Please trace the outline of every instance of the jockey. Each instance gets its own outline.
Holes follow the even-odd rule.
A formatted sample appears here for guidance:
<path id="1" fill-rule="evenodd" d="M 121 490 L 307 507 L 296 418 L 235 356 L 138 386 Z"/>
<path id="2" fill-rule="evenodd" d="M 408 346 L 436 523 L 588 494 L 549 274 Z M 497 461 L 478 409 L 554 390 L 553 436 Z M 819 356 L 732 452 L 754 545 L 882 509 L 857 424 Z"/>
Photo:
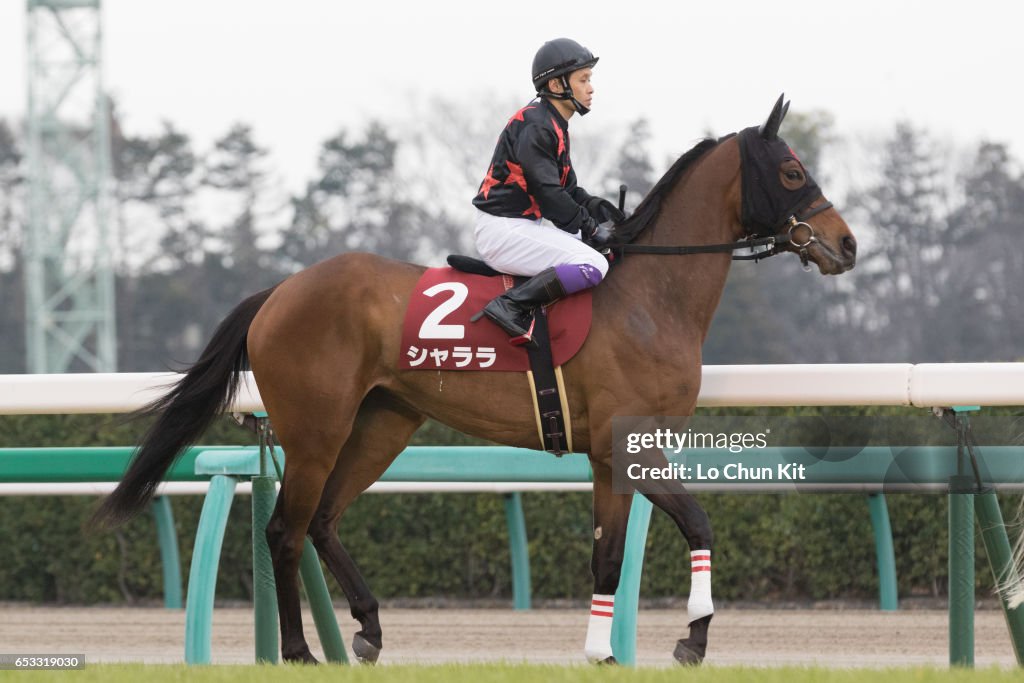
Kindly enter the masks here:
<path id="1" fill-rule="evenodd" d="M 598 60 L 590 51 L 573 40 L 561 38 L 545 43 L 534 56 L 532 74 L 537 98 L 513 115 L 499 137 L 487 174 L 473 203 L 479 209 L 475 230 L 476 247 L 485 262 L 497 271 L 531 278 L 491 301 L 475 319 L 484 314 L 514 338 L 509 342 L 522 345 L 531 341 L 534 309 L 570 294 L 597 285 L 608 272 L 608 260 L 596 250 L 613 239 L 613 225 L 625 217 L 611 202 L 591 195 L 578 185 L 570 158 L 568 121 L 577 111 L 582 116 L 589 112 L 594 89 L 591 83 L 592 68 Z"/>

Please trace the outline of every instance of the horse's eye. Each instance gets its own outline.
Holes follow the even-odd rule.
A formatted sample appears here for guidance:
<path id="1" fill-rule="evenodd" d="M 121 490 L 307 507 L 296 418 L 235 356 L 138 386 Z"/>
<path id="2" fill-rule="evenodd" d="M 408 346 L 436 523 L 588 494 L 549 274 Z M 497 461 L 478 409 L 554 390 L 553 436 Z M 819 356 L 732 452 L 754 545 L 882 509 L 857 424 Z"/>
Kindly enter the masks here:
<path id="1" fill-rule="evenodd" d="M 801 180 L 803 176 L 799 171 L 795 170 L 791 170 L 786 172 L 786 177 L 790 180 L 796 182 Z"/>

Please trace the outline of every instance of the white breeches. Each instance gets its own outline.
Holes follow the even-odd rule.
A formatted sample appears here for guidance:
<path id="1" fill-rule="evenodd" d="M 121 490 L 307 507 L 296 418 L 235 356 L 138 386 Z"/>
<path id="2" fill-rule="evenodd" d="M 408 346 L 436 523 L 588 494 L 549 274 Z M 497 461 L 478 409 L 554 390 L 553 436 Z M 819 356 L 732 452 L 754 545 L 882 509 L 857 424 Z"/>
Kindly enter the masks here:
<path id="1" fill-rule="evenodd" d="M 588 264 L 600 271 L 602 278 L 608 273 L 608 261 L 604 256 L 581 241 L 579 233 L 572 235 L 541 219 L 512 218 L 500 217 L 478 211 L 475 233 L 477 250 L 487 265 L 503 273 L 524 276 L 533 276 L 548 268 L 570 264 L 575 265 Z"/>

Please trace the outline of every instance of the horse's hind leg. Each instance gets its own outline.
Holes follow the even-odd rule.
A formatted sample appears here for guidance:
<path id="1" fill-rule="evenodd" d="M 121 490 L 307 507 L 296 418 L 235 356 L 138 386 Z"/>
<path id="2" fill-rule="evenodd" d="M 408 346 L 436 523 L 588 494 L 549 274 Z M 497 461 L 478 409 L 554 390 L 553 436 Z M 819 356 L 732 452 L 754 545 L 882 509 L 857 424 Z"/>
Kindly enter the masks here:
<path id="1" fill-rule="evenodd" d="M 347 415 L 339 402 L 321 403 L 315 411 L 308 400 L 281 401 L 282 396 L 276 396 L 273 410 L 268 404 L 268 411 L 274 421 L 274 427 L 286 454 L 286 464 L 281 488 L 274 511 L 267 525 L 266 534 L 273 564 L 280 619 L 282 656 L 287 661 L 315 663 L 303 633 L 297 575 L 305 538 L 326 481 L 335 464 L 340 447 L 348 437 L 355 411 L 355 405 Z"/>
<path id="2" fill-rule="evenodd" d="M 378 603 L 338 536 L 337 526 L 342 515 L 355 498 L 380 477 L 397 455 L 404 449 L 412 435 L 424 420 L 422 416 L 394 403 L 384 393 L 370 393 L 358 411 L 351 434 L 342 449 L 335 466 L 328 479 L 309 529 L 313 544 L 346 595 L 352 616 L 360 623 L 361 628 L 354 636 L 352 645 L 353 653 L 362 662 L 373 663 L 378 659 L 382 645 L 382 634 L 378 613 Z"/>

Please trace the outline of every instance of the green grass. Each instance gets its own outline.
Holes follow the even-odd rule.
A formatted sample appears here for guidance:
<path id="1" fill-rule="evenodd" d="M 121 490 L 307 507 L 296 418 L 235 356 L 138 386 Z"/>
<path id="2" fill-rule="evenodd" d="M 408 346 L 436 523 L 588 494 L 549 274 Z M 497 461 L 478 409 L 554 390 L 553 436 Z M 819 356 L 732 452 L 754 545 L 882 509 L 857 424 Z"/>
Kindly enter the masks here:
<path id="1" fill-rule="evenodd" d="M 311 683 L 344 681 L 348 683 L 515 683 L 520 681 L 562 683 L 588 683 L 610 681 L 626 681 L 642 683 L 756 683 L 808 683 L 813 682 L 858 683 L 866 679 L 874 683 L 915 683 L 984 681 L 988 683 L 1024 680 L 1024 674 L 1018 670 L 985 669 L 979 670 L 920 668 L 866 670 L 789 667 L 769 668 L 732 667 L 709 667 L 687 670 L 676 668 L 653 669 L 601 668 L 586 666 L 551 666 L 508 664 L 476 664 L 466 665 L 351 667 L 340 671 L 335 666 L 221 666 L 189 667 L 184 665 L 96 664 L 79 671 L 0 672 L 0 680 L 41 682 L 72 680 L 76 682 L 117 683 L 162 683 L 166 681 L 226 683 Z"/>

